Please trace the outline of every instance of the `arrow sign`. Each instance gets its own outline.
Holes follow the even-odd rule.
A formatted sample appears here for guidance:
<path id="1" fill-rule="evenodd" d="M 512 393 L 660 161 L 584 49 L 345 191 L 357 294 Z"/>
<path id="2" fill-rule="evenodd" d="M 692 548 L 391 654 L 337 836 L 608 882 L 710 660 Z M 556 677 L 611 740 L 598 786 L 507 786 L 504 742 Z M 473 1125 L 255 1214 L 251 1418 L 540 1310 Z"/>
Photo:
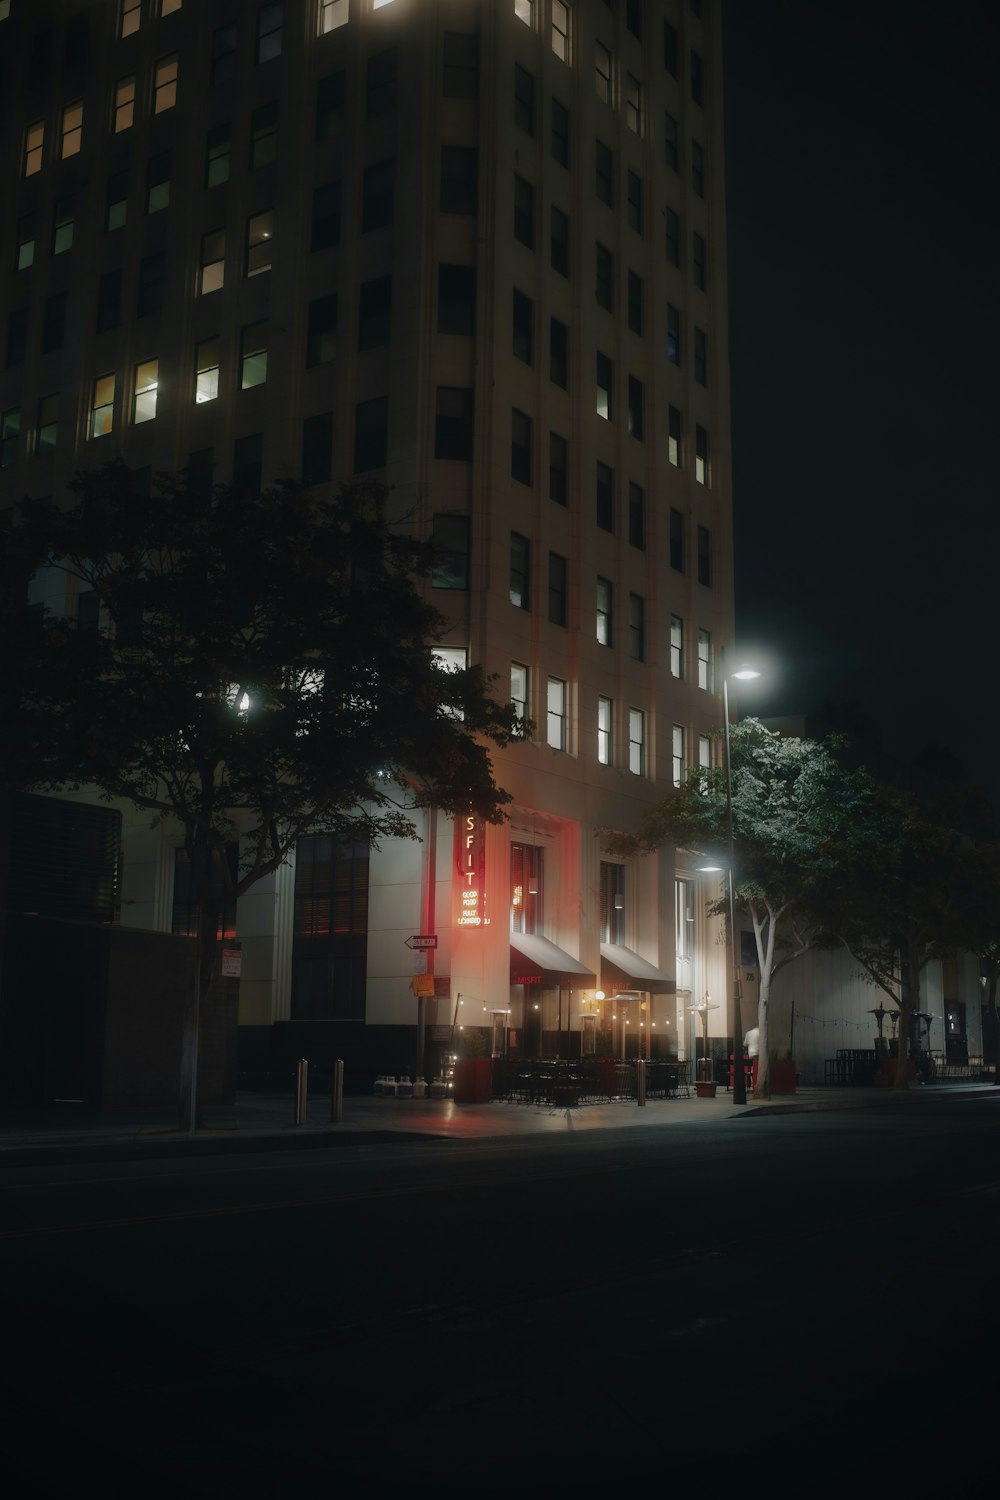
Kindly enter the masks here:
<path id="1" fill-rule="evenodd" d="M 405 945 L 412 950 L 432 949 L 436 949 L 438 945 L 438 938 L 436 934 L 419 934 L 411 936 L 405 940 Z"/>

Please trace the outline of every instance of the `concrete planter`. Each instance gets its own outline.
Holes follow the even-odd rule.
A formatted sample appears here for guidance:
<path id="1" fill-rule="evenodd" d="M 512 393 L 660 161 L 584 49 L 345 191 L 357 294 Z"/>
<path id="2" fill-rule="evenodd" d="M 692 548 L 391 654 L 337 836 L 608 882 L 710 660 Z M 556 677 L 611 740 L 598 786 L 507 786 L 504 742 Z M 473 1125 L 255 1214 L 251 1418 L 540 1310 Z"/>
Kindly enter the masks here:
<path id="1" fill-rule="evenodd" d="M 715 1081 L 699 1080 L 695 1084 L 696 1096 L 700 1098 L 716 1098 L 717 1083 Z"/>

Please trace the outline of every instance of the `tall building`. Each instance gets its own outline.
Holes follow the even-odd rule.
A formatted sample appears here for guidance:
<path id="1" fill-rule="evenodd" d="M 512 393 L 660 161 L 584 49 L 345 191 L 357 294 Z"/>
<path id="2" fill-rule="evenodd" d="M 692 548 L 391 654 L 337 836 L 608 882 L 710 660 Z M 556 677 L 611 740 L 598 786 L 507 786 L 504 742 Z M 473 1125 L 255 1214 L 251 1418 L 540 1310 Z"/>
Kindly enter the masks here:
<path id="1" fill-rule="evenodd" d="M 719 0 L 244 0 L 0 0 L 5 208 L 1 226 L 0 506 L 24 494 L 60 496 L 74 471 L 122 455 L 141 490 L 155 471 L 187 467 L 196 485 L 235 481 L 250 490 L 288 473 L 320 486 L 361 476 L 383 479 L 440 553 L 430 593 L 451 624 L 446 658 L 481 663 L 536 726 L 534 738 L 495 756 L 497 780 L 514 795 L 508 823 L 484 829 L 429 817 L 419 843 L 343 850 L 318 837 L 300 844 L 294 862 L 243 898 L 226 926 L 244 950 L 239 1013 L 246 1055 L 328 1044 L 344 1055 L 401 1060 L 417 1016 L 413 971 L 428 965 L 428 1026 L 486 1025 L 493 1047 L 521 1052 L 651 1048 L 690 1057 L 696 1006 L 711 993 L 710 1031 L 727 1033 L 725 955 L 694 860 L 674 850 L 623 864 L 602 854 L 600 827 L 629 828 L 686 773 L 716 755 L 718 650 L 733 637 L 725 226 Z M 180 835 L 126 810 L 122 921 L 160 931 L 186 931 L 191 912 Z M 439 940 L 416 958 L 404 941 L 415 934 Z"/>

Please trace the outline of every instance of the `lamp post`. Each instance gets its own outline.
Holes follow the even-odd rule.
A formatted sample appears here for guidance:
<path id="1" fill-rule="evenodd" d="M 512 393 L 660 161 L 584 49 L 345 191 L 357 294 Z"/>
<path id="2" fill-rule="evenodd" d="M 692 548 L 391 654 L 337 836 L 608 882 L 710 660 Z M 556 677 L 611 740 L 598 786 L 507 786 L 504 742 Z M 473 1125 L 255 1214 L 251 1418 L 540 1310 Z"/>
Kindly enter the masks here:
<path id="1" fill-rule="evenodd" d="M 741 984 L 739 954 L 735 921 L 734 876 L 735 853 L 733 823 L 731 754 L 728 682 L 730 677 L 743 681 L 757 679 L 761 674 L 755 669 L 745 666 L 727 674 L 725 668 L 725 648 L 722 649 L 722 659 L 724 734 L 728 851 L 728 886 L 729 932 L 733 973 L 732 1019 L 734 1037 L 733 1104 L 745 1105 L 747 1101 L 745 1076 L 743 1066 L 743 1037 L 741 1011 Z"/>

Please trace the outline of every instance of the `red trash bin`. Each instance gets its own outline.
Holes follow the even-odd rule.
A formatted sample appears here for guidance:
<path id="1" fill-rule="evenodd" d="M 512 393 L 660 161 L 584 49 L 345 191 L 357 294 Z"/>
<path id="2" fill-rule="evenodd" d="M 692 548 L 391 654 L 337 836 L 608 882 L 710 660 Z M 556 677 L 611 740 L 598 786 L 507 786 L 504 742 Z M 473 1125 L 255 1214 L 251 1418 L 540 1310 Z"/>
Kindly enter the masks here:
<path id="1" fill-rule="evenodd" d="M 453 1095 L 455 1103 L 470 1104 L 489 1102 L 492 1094 L 492 1068 L 490 1058 L 459 1058 L 455 1065 Z"/>

